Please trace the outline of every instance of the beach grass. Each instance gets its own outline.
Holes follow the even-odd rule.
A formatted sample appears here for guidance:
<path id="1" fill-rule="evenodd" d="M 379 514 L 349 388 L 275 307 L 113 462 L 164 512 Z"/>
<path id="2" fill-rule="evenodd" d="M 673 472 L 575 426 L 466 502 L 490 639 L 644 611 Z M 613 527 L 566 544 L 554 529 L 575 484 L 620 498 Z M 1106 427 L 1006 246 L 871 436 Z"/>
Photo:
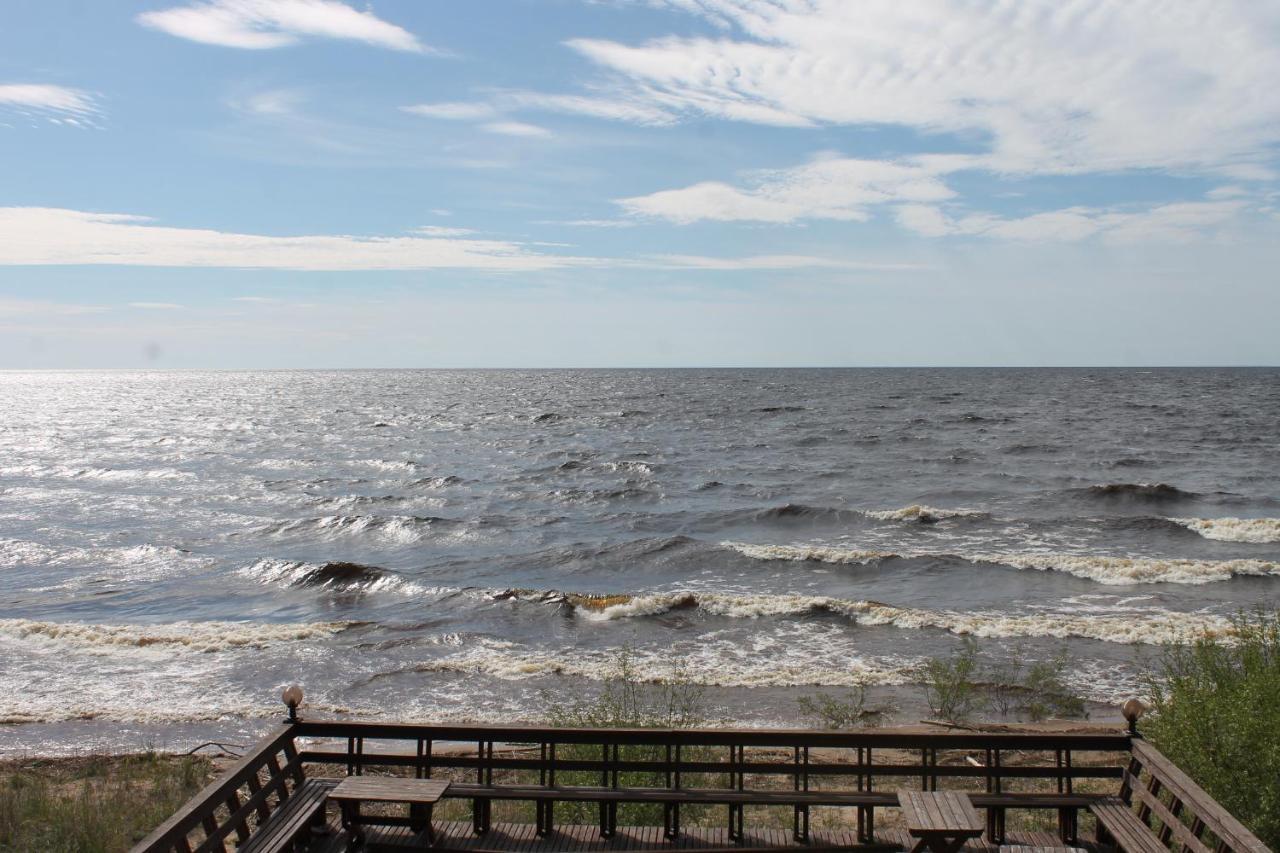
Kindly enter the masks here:
<path id="1" fill-rule="evenodd" d="M 122 756 L 89 756 L 77 758 L 19 760 L 0 763 L 0 852 L 37 851 L 52 853 L 116 853 L 127 850 L 170 815 L 214 776 L 213 762 L 201 756 L 177 756 L 148 752 Z"/>

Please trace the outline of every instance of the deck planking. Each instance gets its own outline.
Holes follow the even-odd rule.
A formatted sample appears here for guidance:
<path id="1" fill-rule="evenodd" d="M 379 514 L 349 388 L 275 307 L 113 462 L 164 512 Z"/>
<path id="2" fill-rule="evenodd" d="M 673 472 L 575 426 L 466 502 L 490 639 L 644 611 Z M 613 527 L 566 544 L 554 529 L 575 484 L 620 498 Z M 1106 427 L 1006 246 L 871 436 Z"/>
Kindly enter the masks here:
<path id="1" fill-rule="evenodd" d="M 915 842 L 900 828 L 879 831 L 876 845 L 859 844 L 852 830 L 813 830 L 808 844 L 794 840 L 789 829 L 747 828 L 744 839 L 736 843 L 728 840 L 726 828 L 700 827 L 686 828 L 676 840 L 666 840 L 660 826 L 620 826 L 612 839 L 601 838 L 597 826 L 559 826 L 552 835 L 538 837 L 533 823 L 494 823 L 489 832 L 477 837 L 469 821 L 442 821 L 435 824 L 437 839 L 435 847 L 427 847 L 424 836 L 405 827 L 368 826 L 367 850 L 371 853 L 406 853 L 410 851 L 468 851 L 472 853 L 616 853 L 623 851 L 700 851 L 704 853 L 747 853 L 754 850 L 801 849 L 863 851 L 909 850 Z M 964 853 L 1001 853 L 1012 848 L 1097 853 L 1104 848 L 1081 840 L 1072 849 L 1050 832 L 1011 833 L 1005 845 L 993 845 L 980 838 L 969 841 L 963 849 Z M 341 853 L 346 850 L 347 837 L 336 817 L 330 817 L 328 834 L 314 838 L 306 853 Z"/>

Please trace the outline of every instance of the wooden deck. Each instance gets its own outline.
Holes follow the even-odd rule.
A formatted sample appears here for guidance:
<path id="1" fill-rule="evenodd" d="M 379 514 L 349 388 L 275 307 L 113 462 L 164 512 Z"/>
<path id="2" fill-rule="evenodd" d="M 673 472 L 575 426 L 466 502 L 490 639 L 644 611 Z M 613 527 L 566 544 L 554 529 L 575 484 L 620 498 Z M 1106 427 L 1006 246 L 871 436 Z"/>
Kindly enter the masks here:
<path id="1" fill-rule="evenodd" d="M 533 824 L 495 823 L 483 837 L 474 835 L 470 821 L 441 821 L 436 823 L 437 846 L 428 848 L 422 835 L 401 827 L 369 827 L 366 849 L 372 853 L 405 853 L 409 851 L 501 851 L 505 853 L 605 853 L 609 851 L 700 851 L 706 853 L 748 853 L 753 850 L 801 849 L 824 850 L 889 851 L 909 850 L 914 843 L 903 830 L 888 829 L 878 834 L 877 844 L 858 843 L 855 831 L 812 831 L 808 845 L 795 841 L 789 830 L 748 828 L 742 843 L 730 841 L 727 828 L 689 828 L 673 841 L 665 839 L 659 826 L 620 827 L 612 839 L 602 839 L 596 826 L 559 826 L 553 834 L 538 838 Z M 964 845 L 964 853 L 997 853 L 1011 845 L 1065 851 L 1075 849 L 1092 853 L 1104 849 L 1083 840 L 1074 848 L 1066 847 L 1053 832 L 1010 833 L 1005 845 L 997 846 L 978 838 Z M 314 840 L 307 853 L 344 853 L 348 839 L 335 815 L 330 817 L 330 834 Z"/>

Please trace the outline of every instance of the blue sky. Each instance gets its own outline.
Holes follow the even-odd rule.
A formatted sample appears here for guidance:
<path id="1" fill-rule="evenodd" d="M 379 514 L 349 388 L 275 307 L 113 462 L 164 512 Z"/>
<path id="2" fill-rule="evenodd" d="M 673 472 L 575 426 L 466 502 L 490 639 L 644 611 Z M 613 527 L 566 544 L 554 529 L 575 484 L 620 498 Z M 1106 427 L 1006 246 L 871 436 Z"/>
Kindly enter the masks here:
<path id="1" fill-rule="evenodd" d="M 159 0 L 101 3 L 30 1 L 0 11 L 0 367 L 211 367 L 1126 364 L 1279 364 L 1280 9 L 1254 0 L 1024 0 L 1020 3 L 877 0 L 382 0 L 370 6 L 326 0 Z"/>

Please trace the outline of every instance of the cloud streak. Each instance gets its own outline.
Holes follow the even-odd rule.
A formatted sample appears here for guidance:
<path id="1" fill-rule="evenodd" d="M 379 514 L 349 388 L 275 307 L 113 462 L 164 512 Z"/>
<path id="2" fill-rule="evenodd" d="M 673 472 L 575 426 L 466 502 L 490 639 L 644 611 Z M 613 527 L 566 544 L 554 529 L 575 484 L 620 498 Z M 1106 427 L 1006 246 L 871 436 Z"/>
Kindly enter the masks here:
<path id="1" fill-rule="evenodd" d="M 401 27 L 383 20 L 369 11 L 359 11 L 337 0 L 210 0 L 140 14 L 137 19 L 143 25 L 177 37 L 206 44 L 244 49 L 269 49 L 295 45 L 307 37 L 352 40 L 378 47 L 408 52 L 430 52 L 416 36 Z"/>
<path id="2" fill-rule="evenodd" d="M 404 236 L 363 236 L 337 235 L 274 236 L 161 226 L 139 216 L 50 208 L 0 207 L 0 232 L 7 238 L 0 243 L 0 265 L 107 265 L 349 271 L 380 270 L 472 269 L 495 271 L 532 271 L 600 263 L 593 259 L 546 253 L 517 242 L 432 236 L 430 232 Z"/>
<path id="3" fill-rule="evenodd" d="M 51 114 L 74 120 L 90 120 L 99 112 L 92 96 L 83 90 L 50 84 L 10 83 L 0 85 L 0 106 L 20 110 Z"/>

